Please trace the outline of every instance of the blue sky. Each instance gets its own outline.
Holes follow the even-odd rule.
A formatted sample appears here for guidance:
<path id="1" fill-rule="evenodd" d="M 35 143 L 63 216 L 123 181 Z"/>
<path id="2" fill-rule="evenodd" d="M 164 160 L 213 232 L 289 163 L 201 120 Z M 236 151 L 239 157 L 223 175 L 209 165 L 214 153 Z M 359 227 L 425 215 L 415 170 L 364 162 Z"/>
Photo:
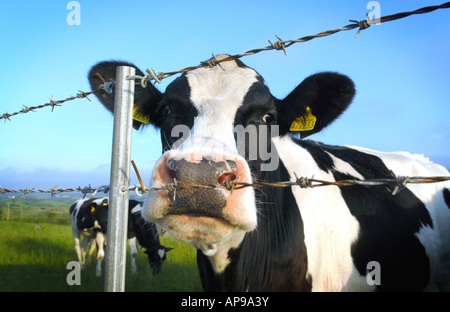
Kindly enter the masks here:
<path id="1" fill-rule="evenodd" d="M 233 54 L 264 46 L 277 35 L 284 39 L 293 39 L 346 25 L 349 19 L 361 20 L 371 10 L 366 7 L 369 1 L 263 1 L 232 1 L 222 2 L 200 1 L 106 1 L 80 0 L 80 25 L 68 25 L 67 16 L 73 11 L 66 8 L 69 1 L 42 1 L 10 1 L 2 3 L 0 18 L 1 57 L 0 62 L 1 92 L 0 113 L 20 111 L 23 106 L 34 106 L 49 102 L 49 98 L 63 99 L 76 94 L 79 90 L 88 91 L 87 72 L 97 61 L 115 59 L 132 61 L 143 70 L 150 68 L 167 72 L 198 64 L 212 55 L 223 53 Z M 276 50 L 241 59 L 261 74 L 274 95 L 282 99 L 309 74 L 326 70 L 338 71 L 351 77 L 356 84 L 357 94 L 352 105 L 342 117 L 322 133 L 314 135 L 311 139 L 337 145 L 356 145 L 384 151 L 408 151 L 422 154 L 450 168 L 450 59 L 450 9 L 442 9 L 434 12 L 370 27 L 355 38 L 356 30 L 297 44 L 289 48 L 287 56 Z M 29 188 L 70 187 L 109 184 L 113 118 L 92 95 L 90 100 L 76 100 L 55 108 L 53 114 L 49 108 L 11 117 L 11 121 L 0 121 L 0 186 L 7 188 Z M 161 151 L 158 131 L 149 128 L 141 132 L 133 132 L 132 156 L 148 186 L 151 170 Z M 385 15 L 412 10 L 445 1 L 380 1 L 381 14 Z M 166 79 L 158 88 L 163 91 L 171 79 Z M 137 183 L 133 172 L 133 184 Z"/>

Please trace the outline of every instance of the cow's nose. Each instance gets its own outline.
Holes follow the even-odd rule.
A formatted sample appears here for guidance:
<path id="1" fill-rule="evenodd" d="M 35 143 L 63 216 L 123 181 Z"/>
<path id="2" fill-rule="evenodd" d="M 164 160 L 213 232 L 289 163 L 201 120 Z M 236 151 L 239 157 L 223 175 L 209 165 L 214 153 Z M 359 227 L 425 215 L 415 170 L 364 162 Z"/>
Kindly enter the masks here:
<path id="1" fill-rule="evenodd" d="M 167 164 L 170 170 L 170 175 L 179 183 L 185 185 L 191 185 L 195 184 L 204 185 L 212 185 L 221 184 L 227 181 L 232 181 L 236 179 L 236 172 L 237 166 L 235 162 L 230 160 L 224 161 L 210 161 L 203 159 L 199 162 L 191 162 L 184 159 L 168 159 Z"/>
<path id="2" fill-rule="evenodd" d="M 177 184 L 186 186 L 193 185 L 214 185 L 221 184 L 227 181 L 232 181 L 236 179 L 236 174 L 237 166 L 235 162 L 230 160 L 224 161 L 211 161 L 204 159 L 199 162 L 193 162 L 182 159 L 169 159 L 166 163 L 171 177 L 176 180 Z M 221 215 L 223 206 L 225 207 L 227 198 L 221 190 L 217 189 L 216 188 L 177 188 L 169 189 L 168 196 L 171 202 L 172 213 L 181 214 L 213 216 L 217 216 Z"/>

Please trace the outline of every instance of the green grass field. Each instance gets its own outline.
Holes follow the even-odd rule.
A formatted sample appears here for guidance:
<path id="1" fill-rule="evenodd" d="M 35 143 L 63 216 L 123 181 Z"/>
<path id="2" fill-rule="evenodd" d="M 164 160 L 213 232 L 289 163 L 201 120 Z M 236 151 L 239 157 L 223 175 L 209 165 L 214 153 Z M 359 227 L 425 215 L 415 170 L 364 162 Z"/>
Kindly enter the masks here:
<path id="1" fill-rule="evenodd" d="M 0 202 L 0 221 L 0 292 L 11 291 L 104 291 L 104 275 L 95 278 L 95 255 L 81 272 L 81 285 L 68 286 L 66 279 L 71 270 L 66 268 L 68 262 L 77 260 L 70 225 L 70 220 L 68 211 L 70 204 L 49 200 L 2 200 Z M 195 258 L 196 253 L 195 249 L 187 245 L 176 241 L 167 236 L 162 236 L 161 241 L 163 245 L 175 248 L 168 255 L 161 275 L 157 276 L 152 275 L 146 256 L 143 251 L 139 252 L 137 259 L 138 274 L 133 275 L 129 271 L 129 256 L 128 251 L 125 291 L 202 291 Z M 53 204 L 50 208 L 46 205 Z"/>

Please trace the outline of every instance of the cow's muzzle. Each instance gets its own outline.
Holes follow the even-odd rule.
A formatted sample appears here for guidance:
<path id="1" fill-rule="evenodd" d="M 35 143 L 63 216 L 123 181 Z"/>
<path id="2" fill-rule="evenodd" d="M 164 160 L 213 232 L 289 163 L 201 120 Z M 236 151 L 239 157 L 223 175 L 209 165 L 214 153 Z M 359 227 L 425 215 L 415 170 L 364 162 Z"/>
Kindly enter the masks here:
<path id="1" fill-rule="evenodd" d="M 222 218 L 222 210 L 226 205 L 226 195 L 220 190 L 213 187 L 219 184 L 222 184 L 227 181 L 233 181 L 237 179 L 236 173 L 237 167 L 234 161 L 215 162 L 204 159 L 199 162 L 190 162 L 184 159 L 177 160 L 170 158 L 167 162 L 168 170 L 170 177 L 174 179 L 175 186 L 169 189 L 168 196 L 171 202 L 171 214 L 182 214 L 196 216 L 208 216 Z M 177 189 L 176 185 L 185 186 Z"/>
<path id="2" fill-rule="evenodd" d="M 187 242 L 200 249 L 209 248 L 215 244 L 219 244 L 238 231 L 248 232 L 256 228 L 256 211 L 254 193 L 253 188 L 234 189 L 222 187 L 217 189 L 217 185 L 225 184 L 238 181 L 251 183 L 251 173 L 245 160 L 239 156 L 232 156 L 227 158 L 221 155 L 215 155 L 197 160 L 192 160 L 187 157 L 175 157 L 169 152 L 162 156 L 156 165 L 153 173 L 152 186 L 166 185 L 166 190 L 149 193 L 146 203 L 142 212 L 144 218 L 166 229 L 176 239 Z"/>

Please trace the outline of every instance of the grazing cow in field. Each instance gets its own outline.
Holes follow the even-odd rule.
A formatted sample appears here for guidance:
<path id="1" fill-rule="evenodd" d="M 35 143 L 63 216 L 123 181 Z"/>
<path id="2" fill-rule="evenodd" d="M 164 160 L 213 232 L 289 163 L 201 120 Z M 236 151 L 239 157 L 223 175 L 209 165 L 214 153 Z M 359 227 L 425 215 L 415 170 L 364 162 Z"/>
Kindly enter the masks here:
<path id="1" fill-rule="evenodd" d="M 106 229 L 103 229 L 97 220 L 107 218 L 107 209 L 103 209 L 108 206 L 108 198 L 101 198 L 99 199 L 81 199 L 72 204 L 69 211 L 70 213 L 72 224 L 72 232 L 74 239 L 78 262 L 83 266 L 85 262 L 85 249 L 89 242 L 91 242 L 89 253 L 89 259 L 94 251 L 96 246 L 98 246 L 97 257 L 96 275 L 101 276 L 101 264 L 105 254 L 104 252 L 104 248 L 106 233 Z M 81 245 L 80 244 L 80 238 L 82 234 L 83 238 Z M 94 244 L 91 240 L 95 240 Z"/>
<path id="2" fill-rule="evenodd" d="M 89 238 L 95 237 L 98 246 L 96 275 L 101 276 L 101 262 L 104 256 L 104 247 L 107 230 L 108 212 L 108 198 L 102 198 L 100 199 L 85 199 L 79 200 L 73 204 L 70 210 L 72 221 L 72 229 L 75 241 L 75 247 L 80 264 L 84 264 L 84 249 Z M 161 273 L 163 264 L 166 259 L 166 253 L 173 248 L 161 246 L 156 225 L 143 219 L 141 213 L 142 203 L 134 200 L 129 200 L 129 213 L 127 233 L 128 242 L 131 259 L 130 265 L 132 274 L 137 274 L 136 262 L 135 262 L 138 250 L 144 248 L 153 274 L 157 275 Z M 85 236 L 81 248 L 79 242 L 80 234 Z M 90 247 L 89 257 L 94 252 L 95 244 Z"/>
<path id="3" fill-rule="evenodd" d="M 276 187 L 221 189 L 197 188 L 191 189 L 173 188 L 149 193 L 141 215 L 165 228 L 170 235 L 197 248 L 197 260 L 203 287 L 207 290 L 252 291 L 363 291 L 428 290 L 434 283 L 442 290 L 450 290 L 450 183 L 444 182 L 431 184 L 409 184 L 393 194 L 396 185 L 378 186 L 329 186 L 318 188 Z M 163 153 L 154 168 L 151 184 L 155 186 L 172 184 L 221 184 L 232 186 L 231 182 L 263 182 L 294 181 L 301 176 L 330 181 L 349 179 L 359 180 L 397 176 L 448 176 L 449 172 L 443 167 L 433 163 L 424 157 L 403 152 L 385 153 L 357 147 L 335 146 L 299 139 L 311 134 L 318 132 L 334 121 L 350 105 L 355 93 L 354 83 L 347 76 L 331 72 L 317 73 L 307 78 L 284 99 L 275 99 L 259 74 L 239 61 L 225 61 L 214 67 L 207 65 L 183 74 L 168 85 L 163 94 L 150 84 L 144 89 L 137 83 L 135 91 L 134 127 L 139 128 L 144 123 L 149 123 L 161 130 Z M 100 62 L 90 70 L 89 79 L 93 91 L 103 83 L 95 73 L 99 73 L 108 81 L 115 80 L 116 67 L 120 65 L 135 66 L 122 62 Z M 114 94 L 96 94 L 106 108 L 113 112 Z M 226 54 L 216 57 L 224 60 Z"/>
<path id="4" fill-rule="evenodd" d="M 137 273 L 135 259 L 137 255 L 137 251 L 145 247 L 145 252 L 148 257 L 149 264 L 152 269 L 152 273 L 155 275 L 161 274 L 163 264 L 167 257 L 166 253 L 174 248 L 161 245 L 157 228 L 155 224 L 147 221 L 141 216 L 142 203 L 134 200 L 130 200 L 129 203 L 128 232 L 128 243 L 130 248 L 131 260 L 131 271 L 135 274 Z"/>

